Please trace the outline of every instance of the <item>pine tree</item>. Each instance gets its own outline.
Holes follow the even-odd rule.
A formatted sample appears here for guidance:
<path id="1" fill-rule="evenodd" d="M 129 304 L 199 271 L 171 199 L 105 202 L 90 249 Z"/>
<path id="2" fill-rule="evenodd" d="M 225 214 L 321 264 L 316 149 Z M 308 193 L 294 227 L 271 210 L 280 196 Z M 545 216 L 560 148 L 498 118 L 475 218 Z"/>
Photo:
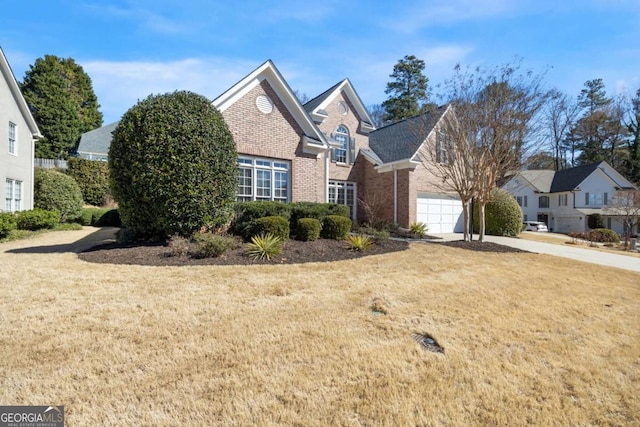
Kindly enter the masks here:
<path id="1" fill-rule="evenodd" d="M 44 59 L 39 57 L 26 73 L 21 88 L 23 95 L 29 106 L 42 134 L 43 138 L 36 142 L 36 157 L 49 158 L 66 158 L 71 150 L 75 147 L 82 133 L 102 126 L 102 113 L 98 110 L 99 106 L 90 78 L 78 64 L 71 58 L 62 58 L 52 55 L 45 55 Z"/>
<path id="2" fill-rule="evenodd" d="M 628 113 L 628 118 L 626 122 L 626 126 L 629 133 L 629 137 L 627 140 L 627 147 L 629 152 L 629 156 L 625 163 L 625 166 L 627 177 L 633 182 L 640 185 L 640 89 L 638 89 L 635 98 L 631 99 L 631 104 Z"/>
<path id="3" fill-rule="evenodd" d="M 427 89 L 428 79 L 424 76 L 423 71 L 425 67 L 425 62 L 417 58 L 413 55 L 407 55 L 396 64 L 390 77 L 395 80 L 387 83 L 385 93 L 391 96 L 381 104 L 385 111 L 384 122 L 391 122 L 396 121 L 419 114 L 427 97 Z"/>

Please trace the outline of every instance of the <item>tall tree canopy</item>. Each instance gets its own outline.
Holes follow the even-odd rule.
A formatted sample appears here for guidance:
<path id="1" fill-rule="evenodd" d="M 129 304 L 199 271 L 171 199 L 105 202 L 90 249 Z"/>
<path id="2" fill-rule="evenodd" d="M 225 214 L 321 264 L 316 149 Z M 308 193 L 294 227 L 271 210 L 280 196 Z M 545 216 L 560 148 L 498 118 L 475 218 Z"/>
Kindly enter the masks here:
<path id="1" fill-rule="evenodd" d="M 413 55 L 407 55 L 396 64 L 390 77 L 395 80 L 387 83 L 385 93 L 391 96 L 381 104 L 385 111 L 384 122 L 392 122 L 396 121 L 419 114 L 424 104 L 427 100 L 427 89 L 428 79 L 424 76 L 425 62 L 417 58 Z"/>
<path id="2" fill-rule="evenodd" d="M 620 162 L 618 152 L 623 140 L 624 129 L 621 123 L 622 113 L 619 103 L 615 103 L 612 98 L 607 97 L 604 84 L 602 79 L 594 79 L 586 82 L 578 98 L 578 104 L 583 112 L 581 117 L 572 128 L 568 138 L 572 145 L 582 152 L 578 158 L 578 164 L 587 164 L 604 160 L 616 168 Z"/>
<path id="3" fill-rule="evenodd" d="M 629 133 L 629 138 L 627 139 L 628 157 L 625 163 L 625 171 L 627 176 L 630 180 L 640 186 L 640 89 L 638 89 L 634 98 L 630 100 L 627 110 L 627 116 L 624 122 Z"/>
<path id="4" fill-rule="evenodd" d="M 93 90 L 91 79 L 77 63 L 71 58 L 62 58 L 52 55 L 45 55 L 44 59 L 39 57 L 26 73 L 21 88 L 24 97 L 27 102 L 43 136 L 36 143 L 36 157 L 48 158 L 67 157 L 70 151 L 74 148 L 82 133 L 100 127 L 103 119 L 96 96 Z"/>

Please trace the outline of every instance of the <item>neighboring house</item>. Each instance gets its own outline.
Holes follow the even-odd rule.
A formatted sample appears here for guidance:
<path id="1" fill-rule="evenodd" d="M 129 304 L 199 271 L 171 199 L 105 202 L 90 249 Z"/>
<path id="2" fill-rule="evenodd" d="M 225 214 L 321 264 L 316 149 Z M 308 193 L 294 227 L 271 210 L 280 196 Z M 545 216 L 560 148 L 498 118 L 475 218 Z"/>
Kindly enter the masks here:
<path id="1" fill-rule="evenodd" d="M 108 152 L 113 132 L 119 122 L 115 122 L 90 131 L 83 134 L 82 135 L 75 153 L 78 157 L 93 160 L 97 160 L 106 161 L 108 158 Z"/>
<path id="2" fill-rule="evenodd" d="M 448 107 L 375 130 L 369 113 L 349 80 L 343 80 L 303 105 L 272 62 L 268 60 L 211 102 L 222 114 L 233 136 L 237 147 L 239 172 L 238 201 L 257 200 L 331 202 L 347 205 L 354 220 L 374 219 L 397 223 L 404 228 L 417 221 L 425 222 L 432 233 L 462 231 L 461 204 L 456 197 L 442 193 L 420 159 L 421 150 L 435 142 L 439 120 L 449 111 Z M 104 153 L 108 152 L 112 130 L 106 126 L 83 135 L 78 151 L 80 155 L 100 151 L 86 148 L 89 140 Z"/>
<path id="3" fill-rule="evenodd" d="M 531 170 L 518 172 L 502 187 L 513 196 L 521 207 L 524 215 L 524 220 L 535 220 L 545 222 L 551 231 L 566 233 L 573 231 L 581 232 L 588 231 L 588 215 L 601 214 L 605 219 L 605 225 L 619 233 L 623 232 L 622 225 L 607 207 L 618 191 L 636 190 L 635 186 L 604 161 L 603 161 L 560 171 L 544 170 Z"/>
<path id="4" fill-rule="evenodd" d="M 33 198 L 34 156 L 35 140 L 41 136 L 36 123 L 28 107 L 2 49 L 0 48 L 0 144 L 0 178 L 2 182 L 0 186 L 1 211 L 11 212 L 25 210 L 33 209 Z"/>

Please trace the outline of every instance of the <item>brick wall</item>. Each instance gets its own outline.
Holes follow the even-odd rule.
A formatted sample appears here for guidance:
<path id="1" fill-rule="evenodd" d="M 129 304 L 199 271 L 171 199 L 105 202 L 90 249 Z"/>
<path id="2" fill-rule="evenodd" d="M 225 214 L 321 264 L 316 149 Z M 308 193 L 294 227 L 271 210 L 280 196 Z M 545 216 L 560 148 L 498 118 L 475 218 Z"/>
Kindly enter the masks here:
<path id="1" fill-rule="evenodd" d="M 303 131 L 267 81 L 263 79 L 261 83 L 224 111 L 223 115 L 233 135 L 238 153 L 255 156 L 289 160 L 291 164 L 291 201 L 308 201 L 321 202 L 325 200 L 324 164 L 324 157 L 317 158 L 313 155 L 303 154 L 302 149 L 302 142 Z M 273 110 L 267 114 L 261 112 L 256 105 L 256 98 L 260 95 L 266 95 L 274 102 Z"/>

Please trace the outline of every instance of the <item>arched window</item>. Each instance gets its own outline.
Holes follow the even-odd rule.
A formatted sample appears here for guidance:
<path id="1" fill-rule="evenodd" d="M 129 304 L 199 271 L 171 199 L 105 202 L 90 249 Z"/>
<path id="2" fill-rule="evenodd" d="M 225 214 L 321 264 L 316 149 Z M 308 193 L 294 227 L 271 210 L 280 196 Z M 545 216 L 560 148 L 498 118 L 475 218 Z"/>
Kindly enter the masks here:
<path id="1" fill-rule="evenodd" d="M 336 147 L 334 151 L 335 155 L 335 161 L 339 163 L 347 163 L 347 156 L 349 145 L 349 131 L 345 126 L 341 125 L 337 128 L 334 139 L 342 145 Z"/>

